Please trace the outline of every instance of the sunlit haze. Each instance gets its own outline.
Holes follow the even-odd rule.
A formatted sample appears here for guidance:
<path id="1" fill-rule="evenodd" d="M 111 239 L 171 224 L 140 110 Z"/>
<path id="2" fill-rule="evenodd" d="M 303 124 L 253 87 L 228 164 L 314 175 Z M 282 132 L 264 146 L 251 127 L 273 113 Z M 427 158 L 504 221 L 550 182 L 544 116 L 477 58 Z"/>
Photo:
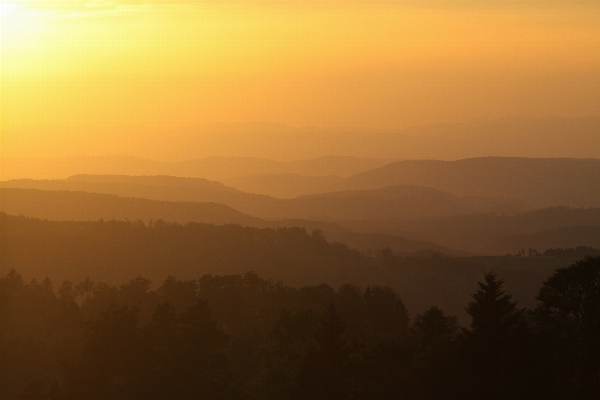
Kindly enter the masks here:
<path id="1" fill-rule="evenodd" d="M 600 116 L 600 5 L 594 1 L 433 1 L 360 2 L 330 1 L 201 2 L 183 1 L 22 1 L 1 2 L 1 125 L 0 150 L 3 157 L 124 154 L 157 159 L 177 160 L 195 157 L 188 148 L 221 125 L 261 122 L 335 130 L 396 130 L 412 126 L 516 116 L 553 117 Z M 256 135 L 256 141 L 240 150 L 206 143 L 199 155 L 265 155 L 252 147 L 266 144 L 258 131 L 220 129 L 232 144 L 243 135 Z"/>
<path id="2" fill-rule="evenodd" d="M 271 1 L 121 0 L 0 0 L 0 399 L 123 400 L 257 400 L 600 399 L 600 0 L 275 0 Z"/>

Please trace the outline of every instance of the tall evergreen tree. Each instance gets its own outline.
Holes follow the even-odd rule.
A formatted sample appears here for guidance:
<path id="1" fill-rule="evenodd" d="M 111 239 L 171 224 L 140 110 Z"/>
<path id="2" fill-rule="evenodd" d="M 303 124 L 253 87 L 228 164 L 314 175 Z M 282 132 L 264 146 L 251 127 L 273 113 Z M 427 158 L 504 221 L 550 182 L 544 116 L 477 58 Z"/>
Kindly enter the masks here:
<path id="1" fill-rule="evenodd" d="M 443 342 L 452 340 L 457 330 L 457 318 L 453 316 L 446 316 L 443 311 L 436 307 L 432 307 L 423 313 L 416 316 L 411 329 L 417 336 L 421 347 L 426 347 Z"/>
<path id="2" fill-rule="evenodd" d="M 463 330 L 468 336 L 472 336 L 479 341 L 495 341 L 505 339 L 510 331 L 515 328 L 522 316 L 522 311 L 516 311 L 516 302 L 512 302 L 512 296 L 506 293 L 502 290 L 503 280 L 496 280 L 496 274 L 491 272 L 484 275 L 484 282 L 478 282 L 480 289 L 472 296 L 474 300 L 470 302 L 466 308 L 467 313 L 472 317 L 471 331 Z"/>
<path id="3" fill-rule="evenodd" d="M 483 282 L 478 282 L 479 288 L 466 308 L 467 313 L 472 317 L 471 329 L 463 329 L 464 339 L 462 349 L 463 380 L 462 385 L 468 392 L 461 398 L 486 399 L 534 398 L 534 387 L 532 383 L 535 360 L 529 354 L 532 342 L 530 333 L 522 310 L 517 310 L 516 303 L 512 301 L 512 296 L 502 290 L 503 280 L 498 280 L 495 273 L 486 273 Z"/>

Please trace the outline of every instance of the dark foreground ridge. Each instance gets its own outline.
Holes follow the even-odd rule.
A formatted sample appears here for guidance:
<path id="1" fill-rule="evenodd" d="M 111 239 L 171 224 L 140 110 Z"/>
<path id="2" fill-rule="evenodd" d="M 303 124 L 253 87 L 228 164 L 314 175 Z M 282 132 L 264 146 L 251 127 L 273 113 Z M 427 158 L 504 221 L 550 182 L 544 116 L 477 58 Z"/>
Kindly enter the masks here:
<path id="1" fill-rule="evenodd" d="M 532 310 L 520 309 L 495 273 L 485 273 L 466 307 L 471 322 L 460 328 L 456 318 L 433 306 L 410 320 L 401 297 L 390 287 L 342 285 L 337 291 L 325 284 L 294 289 L 282 283 L 263 279 L 251 272 L 241 275 L 218 276 L 206 275 L 197 280 L 166 279 L 156 290 L 150 290 L 151 282 L 140 276 L 116 287 L 88 280 L 75 284 L 67 280 L 55 289 L 50 280 L 25 282 L 14 269 L 0 278 L 0 398 L 14 399 L 364 399 L 594 399 L 600 394 L 600 257 L 588 257 L 554 273 L 538 291 L 539 306 Z"/>
<path id="2" fill-rule="evenodd" d="M 556 268 L 569 265 L 576 257 L 517 256 L 495 257 L 452 257 L 430 251 L 408 254 L 394 253 L 391 249 L 376 250 L 367 256 L 338 243 L 329 243 L 318 229 L 308 233 L 303 227 L 274 229 L 192 223 L 181 225 L 158 220 L 149 225 L 136 221 L 58 222 L 0 214 L 0 275 L 16 268 L 27 280 L 36 277 L 48 277 L 53 281 L 92 279 L 117 284 L 140 274 L 157 283 L 169 276 L 176 276 L 182 279 L 195 279 L 206 274 L 242 274 L 250 270 L 270 279 L 281 280 L 294 287 L 324 283 L 337 287 L 347 283 L 363 287 L 370 285 L 387 285 L 400 292 L 410 313 L 414 315 L 436 304 L 463 320 L 467 318 L 464 307 L 482 274 L 492 269 L 509 282 L 508 288 L 522 306 L 534 307 L 537 290 Z"/>

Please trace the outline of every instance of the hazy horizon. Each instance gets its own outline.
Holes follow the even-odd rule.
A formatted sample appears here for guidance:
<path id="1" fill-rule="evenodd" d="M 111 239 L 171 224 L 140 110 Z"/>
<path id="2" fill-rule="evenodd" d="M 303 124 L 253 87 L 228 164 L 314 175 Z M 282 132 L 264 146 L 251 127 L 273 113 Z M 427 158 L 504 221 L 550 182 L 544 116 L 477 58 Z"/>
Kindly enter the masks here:
<path id="1" fill-rule="evenodd" d="M 152 140 L 143 140 L 120 151 L 113 144 L 106 144 L 114 150 L 82 146 L 76 151 L 62 150 L 44 154 L 31 151 L 22 153 L 0 148 L 0 157 L 3 161 L 4 171 L 0 170 L 0 180 L 24 177 L 9 171 L 20 169 L 14 165 L 27 161 L 32 167 L 48 168 L 49 163 L 78 159 L 135 158 L 160 163 L 181 163 L 189 161 L 213 158 L 233 159 L 238 158 L 250 158 L 281 162 L 296 162 L 321 158 L 354 158 L 392 161 L 407 159 L 432 159 L 449 161 L 477 157 L 572 158 L 600 158 L 600 117 L 591 116 L 578 118 L 511 116 L 492 119 L 475 119 L 462 122 L 431 125 L 418 125 L 399 130 L 352 127 L 326 127 L 296 126 L 263 122 L 207 125 L 173 131 L 172 135 L 180 137 L 178 142 L 171 141 L 168 135 Z M 146 174 L 154 173 L 150 169 Z"/>
<path id="2" fill-rule="evenodd" d="M 214 156 L 252 156 L 282 160 L 304 159 L 324 155 L 347 155 L 389 158 L 389 143 L 365 155 L 344 147 L 343 136 L 359 132 L 376 137 L 406 130 L 419 141 L 431 135 L 413 128 L 493 120 L 522 114 L 534 118 L 600 118 L 600 4 L 592 1 L 400 1 L 396 2 L 276 1 L 257 2 L 121 1 L 54 1 L 14 0 L 1 2 L 1 103 L 0 157 L 50 157 L 76 154 L 97 155 L 121 154 L 160 160 L 180 160 Z M 426 155 L 420 150 L 390 158 L 464 158 L 477 145 L 463 143 L 463 155 L 440 150 Z M 518 143 L 511 131 L 504 131 L 503 148 L 478 155 L 507 155 L 507 148 L 517 154 L 520 147 L 534 147 L 529 143 Z M 573 156 L 574 151 L 562 142 L 542 141 L 547 156 Z M 320 136 L 313 149 L 304 148 L 301 141 L 284 142 L 285 136 L 299 131 Z M 589 141 L 579 145 L 586 158 L 599 143 Z M 458 141 L 461 132 L 450 131 L 441 134 Z"/>

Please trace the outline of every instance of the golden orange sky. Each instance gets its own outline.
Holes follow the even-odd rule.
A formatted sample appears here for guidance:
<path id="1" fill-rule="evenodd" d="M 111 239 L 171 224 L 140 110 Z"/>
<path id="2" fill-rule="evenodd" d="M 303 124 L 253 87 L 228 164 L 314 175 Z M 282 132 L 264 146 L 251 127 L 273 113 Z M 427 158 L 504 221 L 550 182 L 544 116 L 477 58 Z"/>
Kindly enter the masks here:
<path id="1" fill-rule="evenodd" d="M 597 1 L 412 1 L 378 2 L 311 1 L 233 2 L 161 1 L 1 1 L 1 110 L 0 155 L 4 157 L 47 156 L 77 154 L 126 154 L 161 159 L 161 149 L 147 144 L 167 139 L 184 148 L 192 127 L 221 123 L 270 122 L 301 126 L 341 126 L 398 129 L 410 126 L 516 115 L 547 116 L 600 116 L 600 6 Z"/>

